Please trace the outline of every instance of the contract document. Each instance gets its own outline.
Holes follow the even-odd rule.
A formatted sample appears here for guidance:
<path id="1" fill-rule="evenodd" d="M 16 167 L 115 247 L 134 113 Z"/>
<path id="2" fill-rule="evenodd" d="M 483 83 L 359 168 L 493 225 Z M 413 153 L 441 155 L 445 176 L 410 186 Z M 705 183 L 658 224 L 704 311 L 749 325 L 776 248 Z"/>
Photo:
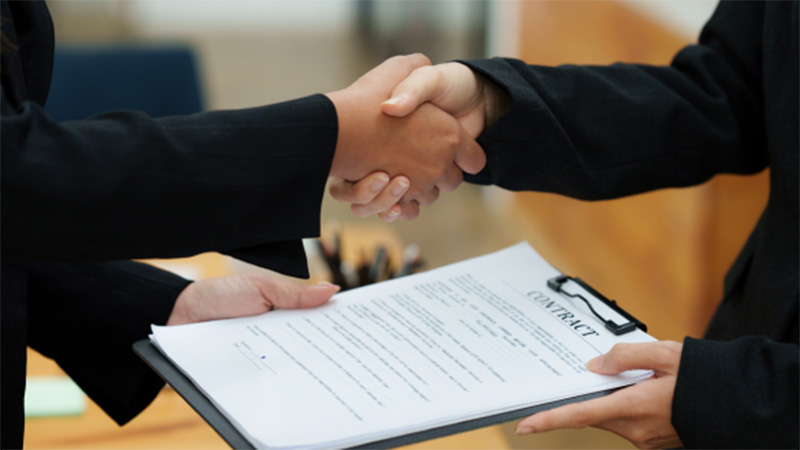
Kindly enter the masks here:
<path id="1" fill-rule="evenodd" d="M 596 375 L 585 369 L 586 362 L 622 342 L 646 342 L 656 340 L 639 329 L 619 336 L 609 332 L 581 301 L 548 289 L 547 280 L 560 274 L 524 242 L 500 251 L 426 272 L 336 294 L 330 302 L 312 310 L 277 310 L 258 316 L 170 327 L 153 326 L 151 342 L 199 388 L 255 448 L 340 448 L 364 444 L 437 427 L 632 384 L 649 378 L 651 371 L 632 371 L 613 376 Z"/>

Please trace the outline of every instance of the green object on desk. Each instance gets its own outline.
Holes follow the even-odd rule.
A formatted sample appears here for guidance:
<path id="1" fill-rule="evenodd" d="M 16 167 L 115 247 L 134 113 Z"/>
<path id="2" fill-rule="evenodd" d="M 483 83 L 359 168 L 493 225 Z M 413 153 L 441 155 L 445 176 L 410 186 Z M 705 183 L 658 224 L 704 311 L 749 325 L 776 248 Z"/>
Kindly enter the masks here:
<path id="1" fill-rule="evenodd" d="M 25 417 L 46 417 L 80 415 L 86 410 L 86 397 L 79 387 L 69 377 L 61 376 L 53 377 L 27 377 L 24 405 L 25 404 Z"/>

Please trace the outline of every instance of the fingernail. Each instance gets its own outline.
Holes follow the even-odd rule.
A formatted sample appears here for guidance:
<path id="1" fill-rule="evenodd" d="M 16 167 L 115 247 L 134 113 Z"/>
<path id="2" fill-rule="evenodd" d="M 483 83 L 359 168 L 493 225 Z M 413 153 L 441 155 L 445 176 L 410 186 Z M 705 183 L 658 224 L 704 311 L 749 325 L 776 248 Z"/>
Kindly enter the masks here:
<path id="1" fill-rule="evenodd" d="M 372 192 L 377 192 L 383 189 L 389 181 L 388 175 L 384 174 L 380 174 L 375 177 L 375 179 L 371 181 L 370 188 Z"/>
<path id="2" fill-rule="evenodd" d="M 327 287 L 334 287 L 337 291 L 341 289 L 342 288 L 338 285 L 326 281 L 322 281 L 317 284 L 318 286 Z"/>
<path id="3" fill-rule="evenodd" d="M 393 206 L 389 211 L 387 215 L 391 218 L 393 218 L 399 215 L 401 211 L 399 207 L 397 206 Z"/>
<path id="4" fill-rule="evenodd" d="M 388 100 L 384 101 L 383 104 L 399 105 L 403 103 L 406 100 L 407 96 L 406 94 L 403 94 L 393 97 Z"/>
<path id="5" fill-rule="evenodd" d="M 405 180 L 399 180 L 392 189 L 392 193 L 395 195 L 399 195 L 401 194 L 407 190 L 409 186 L 409 182 Z"/>
<path id="6" fill-rule="evenodd" d="M 525 426 L 523 427 L 518 427 L 516 430 L 516 434 L 519 435 L 529 434 L 533 432 L 535 430 L 531 427 Z"/>
<path id="7" fill-rule="evenodd" d="M 586 365 L 588 370 L 595 372 L 599 370 L 603 367 L 604 363 L 604 357 L 605 356 L 601 355 L 599 356 L 594 358 L 589 361 L 588 361 Z"/>

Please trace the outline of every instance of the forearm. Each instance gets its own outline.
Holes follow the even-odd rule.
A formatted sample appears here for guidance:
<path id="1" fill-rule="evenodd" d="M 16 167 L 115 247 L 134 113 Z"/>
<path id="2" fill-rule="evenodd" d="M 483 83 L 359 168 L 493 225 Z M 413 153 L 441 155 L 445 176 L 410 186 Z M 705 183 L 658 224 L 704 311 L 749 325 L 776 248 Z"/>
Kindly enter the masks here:
<path id="1" fill-rule="evenodd" d="M 83 263 L 79 264 L 45 263 L 29 263 L 28 282 L 28 342 L 31 347 L 56 361 L 84 391 L 118 423 L 123 423 L 134 417 L 156 396 L 163 384 L 159 377 L 133 353 L 131 346 L 136 341 L 148 338 L 151 324 L 165 324 L 180 293 L 189 284 L 188 280 L 148 265 L 126 261 L 109 263 Z"/>
<path id="2" fill-rule="evenodd" d="M 662 67 L 627 64 L 607 66 L 568 66 L 552 67 L 530 66 L 518 60 L 500 58 L 464 62 L 507 91 L 513 100 L 510 109 L 479 139 L 489 158 L 488 170 L 472 181 L 497 184 L 513 190 L 545 190 L 588 199 L 616 197 L 664 187 L 675 187 L 697 184 L 718 173 L 754 173 L 767 166 L 767 159 L 758 45 L 761 34 L 763 5 L 756 2 L 724 2 L 704 31 L 700 44 L 687 47 L 677 55 L 670 66 Z"/>
<path id="3" fill-rule="evenodd" d="M 523 66 L 517 61 L 489 60 L 470 64 L 507 88 L 513 100 L 509 110 L 478 141 L 487 152 L 488 163 L 485 173 L 466 180 L 494 184 L 513 190 L 534 190 L 551 191 L 585 199 L 610 198 L 661 188 L 694 185 L 722 172 L 745 173 L 757 172 L 766 166 L 766 154 L 762 153 L 764 137 L 763 130 L 754 124 L 763 123 L 759 117 L 738 117 L 730 106 L 712 96 L 694 103 L 681 95 L 681 90 L 693 84 L 675 69 L 624 65 L 605 67 L 583 67 L 573 66 L 554 68 Z M 758 111 L 757 106 L 752 102 L 750 111 Z"/>
<path id="4" fill-rule="evenodd" d="M 224 251 L 318 235 L 319 209 L 334 152 L 337 132 L 335 110 L 325 97 L 317 96 L 292 102 L 247 110 L 203 113 L 195 116 L 152 119 L 137 113 L 114 113 L 79 122 L 55 123 L 31 103 L 16 112 L 3 99 L 2 148 L 2 174 L 3 256 L 20 259 L 93 260 L 184 256 L 211 250 Z"/>

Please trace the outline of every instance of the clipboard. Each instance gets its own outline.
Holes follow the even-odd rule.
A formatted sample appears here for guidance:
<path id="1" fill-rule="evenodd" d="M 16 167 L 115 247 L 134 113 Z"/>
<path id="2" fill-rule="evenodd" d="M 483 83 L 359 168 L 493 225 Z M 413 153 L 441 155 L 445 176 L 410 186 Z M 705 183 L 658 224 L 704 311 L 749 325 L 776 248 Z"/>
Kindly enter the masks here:
<path id="1" fill-rule="evenodd" d="M 133 348 L 134 352 L 169 385 L 234 449 L 252 449 L 256 448 L 231 423 L 217 407 L 175 366 L 147 339 L 134 343 Z M 585 401 L 607 395 L 621 388 L 616 388 L 537 405 L 411 433 L 404 435 L 350 447 L 354 449 L 385 449 L 403 446 L 511 421 L 571 403 Z M 578 278 L 562 275 L 548 280 L 548 287 L 571 298 L 579 298 L 585 302 L 592 311 L 605 326 L 617 335 L 629 332 L 636 328 L 646 331 L 645 325 L 620 307 L 615 301 L 608 299 Z M 592 305 L 593 302 L 600 302 L 625 318 L 628 322 L 618 323 L 599 314 Z M 573 281 L 590 294 L 591 301 L 583 295 L 571 293 L 563 287 L 568 281 Z"/>
<path id="2" fill-rule="evenodd" d="M 233 449 L 252 450 L 256 448 L 246 439 L 202 392 L 146 338 L 133 344 L 133 351 L 184 399 Z M 619 389 L 611 389 L 525 408 L 420 431 L 400 436 L 368 443 L 348 448 L 355 449 L 388 449 L 408 445 L 507 422 L 526 417 L 535 413 L 562 406 L 570 403 L 585 401 L 607 395 Z"/>
<path id="3" fill-rule="evenodd" d="M 560 275 L 555 277 L 548 279 L 547 284 L 549 288 L 569 298 L 577 298 L 583 301 L 594 316 L 609 330 L 617 336 L 628 333 L 638 328 L 647 333 L 647 328 L 645 324 L 637 319 L 619 306 L 615 300 L 608 299 L 581 279 L 567 275 Z M 623 319 L 618 324 L 615 320 L 607 318 L 604 314 L 600 314 L 593 305 L 594 302 L 604 305 Z M 575 283 L 578 287 L 585 291 L 591 296 L 591 300 L 582 294 L 569 292 L 563 286 L 571 281 Z"/>

